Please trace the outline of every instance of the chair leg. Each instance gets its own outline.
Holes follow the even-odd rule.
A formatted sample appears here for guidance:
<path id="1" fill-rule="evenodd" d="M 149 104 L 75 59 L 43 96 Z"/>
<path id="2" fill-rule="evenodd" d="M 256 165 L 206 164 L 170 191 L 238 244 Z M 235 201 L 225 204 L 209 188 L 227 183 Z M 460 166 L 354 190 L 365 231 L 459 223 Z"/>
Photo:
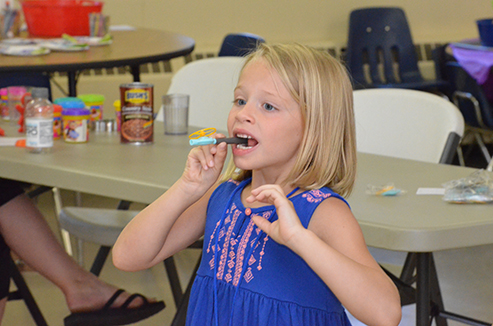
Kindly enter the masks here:
<path id="1" fill-rule="evenodd" d="M 493 158 L 489 163 L 486 170 L 491 172 L 492 170 L 493 172 Z"/>
<path id="2" fill-rule="evenodd" d="M 111 247 L 105 246 L 101 246 L 91 267 L 90 272 L 95 275 L 99 276 L 111 249 Z"/>
<path id="3" fill-rule="evenodd" d="M 186 322 L 186 318 L 188 305 L 189 300 L 192 286 L 195 278 L 195 276 L 200 265 L 201 261 L 202 254 L 201 254 L 195 267 L 189 282 L 186 290 L 183 296 L 176 313 L 171 324 L 171 326 L 184 326 Z"/>
<path id="4" fill-rule="evenodd" d="M 483 155 L 488 163 L 491 161 L 491 156 L 483 140 L 481 135 L 479 133 L 475 133 L 474 136 L 483 154 Z"/>
<path id="5" fill-rule="evenodd" d="M 164 260 L 164 264 L 167 274 L 169 280 L 170 286 L 175 304 L 177 310 L 183 297 L 183 294 L 175 262 L 173 256 L 172 256 Z"/>
<path id="6" fill-rule="evenodd" d="M 64 230 L 59 227 L 61 236 L 63 243 L 65 249 L 68 255 L 73 257 L 73 251 L 69 233 L 65 230 Z M 55 209 L 57 218 L 59 216 L 62 209 L 62 202 L 61 198 L 60 191 L 59 189 L 55 187 L 56 188 L 52 188 L 53 196 L 55 204 Z"/>
<path id="7" fill-rule="evenodd" d="M 11 271 L 11 278 L 13 279 L 14 283 L 17 288 L 16 292 L 9 294 L 9 300 L 23 299 L 29 311 L 37 326 L 47 326 L 47 323 L 41 312 L 30 291 L 23 277 L 12 259 L 10 259 Z"/>
<path id="8" fill-rule="evenodd" d="M 465 166 L 465 161 L 463 151 L 461 146 L 459 143 L 459 146 L 457 148 L 457 153 L 460 166 Z"/>

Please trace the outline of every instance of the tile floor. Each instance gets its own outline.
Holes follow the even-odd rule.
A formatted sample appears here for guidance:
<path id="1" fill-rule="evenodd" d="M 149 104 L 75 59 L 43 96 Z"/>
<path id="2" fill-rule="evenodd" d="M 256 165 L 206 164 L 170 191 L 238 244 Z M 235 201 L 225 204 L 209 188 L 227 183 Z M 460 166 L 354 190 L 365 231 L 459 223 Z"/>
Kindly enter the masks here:
<path id="1" fill-rule="evenodd" d="M 434 255 L 445 306 L 448 311 L 469 316 L 476 319 L 493 322 L 493 245 L 438 252 Z M 142 326 L 169 325 L 175 312 L 175 307 L 171 296 L 167 278 L 162 264 L 145 271 L 134 273 L 123 272 L 116 269 L 108 259 L 101 276 L 107 282 L 124 288 L 129 291 L 142 293 L 147 296 L 165 300 L 167 306 L 164 311 L 148 319 L 137 324 Z M 63 319 L 69 313 L 62 294 L 56 287 L 35 272 L 25 272 L 25 278 L 50 326 L 56 326 L 63 325 Z M 34 324 L 23 302 L 8 302 L 2 326 L 29 326 Z M 197 258 L 198 250 L 186 250 L 176 255 L 176 263 L 184 286 L 190 275 Z M 50 194 L 43 194 L 38 200 L 38 205 L 54 231 L 58 233 L 57 225 L 53 210 L 53 202 Z M 375 257 L 393 271 L 397 271 L 401 257 L 377 250 L 372 250 Z M 112 199 L 83 195 L 83 205 L 112 208 L 116 206 L 116 201 Z M 403 318 L 400 326 L 413 325 L 415 320 L 414 313 L 414 305 L 403 307 Z M 97 250 L 95 245 L 85 243 L 86 266 L 89 266 Z M 73 204 L 73 193 L 63 193 L 65 203 Z M 449 325 L 454 326 L 463 324 L 449 320 Z M 357 321 L 353 319 L 354 325 L 364 325 Z M 132 209 L 139 209 L 139 205 L 135 205 Z"/>

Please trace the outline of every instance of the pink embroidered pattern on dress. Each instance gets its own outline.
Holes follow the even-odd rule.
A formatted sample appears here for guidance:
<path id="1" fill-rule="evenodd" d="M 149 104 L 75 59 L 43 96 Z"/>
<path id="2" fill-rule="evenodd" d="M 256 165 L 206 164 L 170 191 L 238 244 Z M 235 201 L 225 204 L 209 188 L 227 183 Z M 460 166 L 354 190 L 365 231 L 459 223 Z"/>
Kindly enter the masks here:
<path id="1" fill-rule="evenodd" d="M 233 286 L 237 286 L 240 279 L 243 267 L 243 265 L 245 258 L 245 251 L 255 225 L 251 219 L 250 219 L 249 223 L 242 237 L 238 246 L 237 252 L 238 252 L 237 256 L 237 260 L 236 264 L 234 277 L 233 282 Z"/>
<path id="2" fill-rule="evenodd" d="M 331 194 L 326 194 L 324 193 L 320 190 L 310 190 L 312 191 L 302 194 L 302 197 L 306 199 L 308 202 L 313 203 L 318 203 L 331 196 Z"/>
<path id="3" fill-rule="evenodd" d="M 209 253 L 211 249 L 211 245 L 212 243 L 218 227 L 220 225 L 220 221 L 218 221 L 210 237 L 210 238 L 206 252 Z M 214 247 L 212 248 L 213 252 L 215 252 L 215 248 Z"/>
<path id="4" fill-rule="evenodd" d="M 227 254 L 229 250 L 230 241 L 231 235 L 232 237 L 232 232 L 237 220 L 241 212 L 234 207 L 232 207 L 231 211 L 233 214 L 233 218 L 230 225 L 228 229 L 225 233 L 224 245 L 221 251 L 221 253 L 219 261 L 218 271 L 216 276 L 218 280 L 222 279 L 227 258 Z M 219 239 L 218 240 L 222 237 L 221 233 L 224 233 L 222 228 L 220 231 Z"/>

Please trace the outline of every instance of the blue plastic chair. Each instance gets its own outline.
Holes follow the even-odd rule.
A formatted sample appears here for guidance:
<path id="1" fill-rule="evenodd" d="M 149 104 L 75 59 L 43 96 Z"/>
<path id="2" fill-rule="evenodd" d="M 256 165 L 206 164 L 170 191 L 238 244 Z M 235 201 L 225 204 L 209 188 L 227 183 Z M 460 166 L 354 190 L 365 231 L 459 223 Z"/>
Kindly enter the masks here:
<path id="1" fill-rule="evenodd" d="M 483 134 L 493 134 L 493 107 L 484 92 L 482 88 L 473 77 L 468 74 L 457 61 L 450 61 L 445 64 L 445 77 L 450 81 L 453 92 L 452 97 L 453 102 L 460 110 L 467 126 L 466 134 L 473 134 L 477 144 L 479 145 L 485 159 L 489 164 L 487 168 L 491 170 L 492 161 L 491 156 L 484 142 Z"/>
<path id="2" fill-rule="evenodd" d="M 416 52 L 412 39 L 410 29 L 404 11 L 399 8 L 393 7 L 381 8 L 379 7 L 358 9 L 351 12 L 349 22 L 349 30 L 346 57 L 346 63 L 353 79 L 354 88 L 358 89 L 365 88 L 404 88 L 422 90 L 430 90 L 442 87 L 445 83 L 439 80 L 429 81 L 424 80 L 418 68 Z M 368 64 L 369 73 L 364 73 Z"/>
<path id="3" fill-rule="evenodd" d="M 245 56 L 257 48 L 258 44 L 265 43 L 265 40 L 261 37 L 257 35 L 249 33 L 239 33 L 235 34 L 228 34 L 224 39 L 221 46 L 220 50 L 218 54 L 219 57 L 224 56 Z"/>

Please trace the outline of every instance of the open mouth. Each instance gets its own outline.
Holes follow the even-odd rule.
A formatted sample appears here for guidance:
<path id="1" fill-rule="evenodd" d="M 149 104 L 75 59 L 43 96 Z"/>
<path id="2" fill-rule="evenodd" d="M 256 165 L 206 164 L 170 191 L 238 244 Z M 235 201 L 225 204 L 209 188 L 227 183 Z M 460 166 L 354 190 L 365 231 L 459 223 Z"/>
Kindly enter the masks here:
<path id="1" fill-rule="evenodd" d="M 258 143 L 259 142 L 250 136 L 245 134 L 236 134 L 235 136 L 238 138 L 246 139 L 248 140 L 246 144 L 236 144 L 236 148 L 239 149 L 245 150 L 250 149 L 257 145 Z"/>

